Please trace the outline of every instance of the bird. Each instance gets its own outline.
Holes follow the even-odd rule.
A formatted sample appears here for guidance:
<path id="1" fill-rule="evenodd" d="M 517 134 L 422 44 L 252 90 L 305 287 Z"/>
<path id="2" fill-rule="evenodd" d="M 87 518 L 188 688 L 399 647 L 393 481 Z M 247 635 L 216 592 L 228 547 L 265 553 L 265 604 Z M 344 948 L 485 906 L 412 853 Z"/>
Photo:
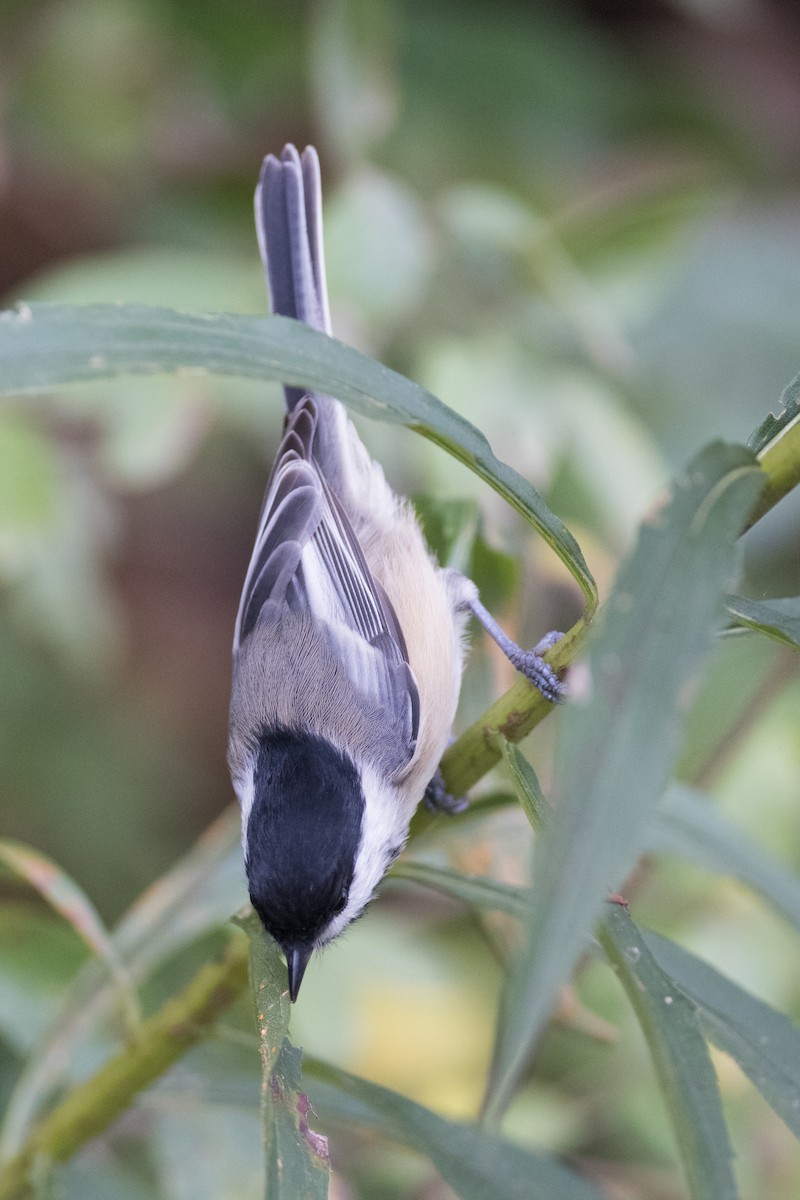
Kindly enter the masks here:
<path id="1" fill-rule="evenodd" d="M 340 935 L 362 912 L 405 844 L 412 816 L 424 796 L 431 807 L 456 810 L 463 805 L 447 795 L 437 765 L 451 737 L 464 664 L 466 623 L 475 616 L 515 664 L 553 703 L 563 698 L 564 686 L 541 656 L 560 634 L 550 634 L 531 652 L 510 640 L 481 603 L 476 584 L 455 570 L 441 567 L 432 556 L 410 502 L 394 492 L 361 441 L 343 405 L 333 397 L 287 385 L 284 430 L 269 477 L 235 624 L 228 757 L 233 785 L 241 807 L 243 855 L 250 900 L 263 926 L 285 954 L 290 999 L 295 1002 L 311 954 Z M 255 196 L 256 227 L 273 312 L 331 334 L 323 248 L 320 164 L 315 148 L 290 145 L 264 159 Z"/>

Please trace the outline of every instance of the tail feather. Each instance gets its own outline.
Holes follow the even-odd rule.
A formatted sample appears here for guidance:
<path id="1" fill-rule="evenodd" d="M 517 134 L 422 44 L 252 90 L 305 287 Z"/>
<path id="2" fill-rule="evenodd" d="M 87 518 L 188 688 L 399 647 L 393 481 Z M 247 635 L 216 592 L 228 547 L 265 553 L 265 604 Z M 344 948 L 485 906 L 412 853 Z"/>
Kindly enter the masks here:
<path id="1" fill-rule="evenodd" d="M 255 196 L 255 212 L 259 243 L 267 275 L 272 310 L 274 314 L 294 318 L 327 333 L 331 332 L 325 273 L 321 215 L 321 186 L 319 161 L 314 147 L 306 147 L 301 156 L 292 144 L 283 148 L 280 159 L 270 154 L 264 160 Z M 304 394 L 301 389 L 286 387 L 287 406 L 291 410 Z"/>

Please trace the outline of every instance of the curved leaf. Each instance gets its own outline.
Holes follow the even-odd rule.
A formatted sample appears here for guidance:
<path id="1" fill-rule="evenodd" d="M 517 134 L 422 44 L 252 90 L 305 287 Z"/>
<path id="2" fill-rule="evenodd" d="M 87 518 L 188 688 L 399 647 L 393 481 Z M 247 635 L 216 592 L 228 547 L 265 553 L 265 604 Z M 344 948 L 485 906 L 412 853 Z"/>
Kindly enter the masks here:
<path id="1" fill-rule="evenodd" d="M 736 625 L 759 631 L 774 639 L 796 648 L 800 648 L 800 597 L 777 598 L 764 601 L 756 601 L 743 597 L 730 595 L 726 600 L 726 608 Z"/>
<path id="2" fill-rule="evenodd" d="M 240 842 L 241 819 L 237 806 L 230 806 L 175 865 L 140 896 L 115 929 L 113 940 L 130 976 L 138 982 L 145 980 L 158 964 L 187 945 L 226 922 L 246 898 Z M 55 1021 L 45 1036 L 40 1037 L 17 1080 L 6 1109 L 0 1137 L 0 1151 L 7 1156 L 17 1149 L 51 1091 L 76 1071 L 80 1060 L 78 1049 L 90 1040 L 113 1001 L 113 993 L 93 963 L 76 978 Z"/>
<path id="3" fill-rule="evenodd" d="M 89 948 L 103 964 L 114 983 L 130 1035 L 135 1037 L 140 1026 L 141 1014 L 137 998 L 128 972 L 111 937 L 94 906 L 79 885 L 49 858 L 28 846 L 4 838 L 0 843 L 0 860 L 10 872 L 30 885 L 69 923 Z"/>
<path id="4" fill-rule="evenodd" d="M 452 870 L 421 862 L 403 860 L 393 866 L 390 878 L 416 883 L 434 889 L 461 901 L 475 908 L 499 911 L 521 919 L 526 914 L 529 903 L 527 891 L 486 878 L 477 876 L 467 876 Z"/>
<path id="5" fill-rule="evenodd" d="M 748 993 L 714 969 L 668 939 L 649 931 L 645 935 L 646 944 L 661 967 L 696 1006 L 702 1028 L 709 1039 L 734 1059 L 771 1106 L 796 1136 L 800 1137 L 800 1030 L 785 1016 Z"/>
<path id="6" fill-rule="evenodd" d="M 641 933 L 621 905 L 609 905 L 609 912 L 599 931 L 599 938 L 631 1003 L 647 1041 L 678 1143 L 693 1200 L 734 1200 L 738 1195 L 731 1164 L 733 1154 L 724 1117 L 715 1073 L 699 1023 L 695 1005 L 660 967 Z"/>
<path id="7" fill-rule="evenodd" d="M 480 1126 L 445 1119 L 403 1096 L 316 1060 L 307 1060 L 308 1087 L 316 1110 L 328 1119 L 350 1126 L 354 1124 L 373 1129 L 428 1156 L 443 1178 L 463 1200 L 589 1200 L 602 1200 L 598 1189 L 551 1158 L 495 1136 Z"/>
<path id="8" fill-rule="evenodd" d="M 640 853 L 648 821 L 666 785 L 678 750 L 689 690 L 695 686 L 721 617 L 722 597 L 732 568 L 735 539 L 764 482 L 746 449 L 716 443 L 700 454 L 675 483 L 670 504 L 642 528 L 636 548 L 622 567 L 588 657 L 586 697 L 574 697 L 563 713 L 555 773 L 559 794 L 553 803 L 554 815 L 535 843 L 533 893 L 523 948 L 507 987 L 496 1042 L 490 1092 L 490 1111 L 496 1114 L 506 1105 L 553 1004 L 557 989 L 568 977 L 609 890 L 619 887 Z"/>
<path id="9" fill-rule="evenodd" d="M 405 424 L 444 448 L 487 482 L 528 520 L 561 558 L 582 589 L 591 609 L 596 605 L 596 587 L 576 541 L 531 485 L 512 469 L 495 458 L 484 435 L 425 389 L 343 344 L 299 322 L 280 317 L 262 318 L 225 314 L 190 314 L 139 305 L 92 305 L 81 307 L 35 304 L 0 314 L 0 394 L 39 392 L 71 382 L 83 382 L 124 374 L 148 375 L 190 370 L 274 380 L 329 392 L 366 416 Z"/>

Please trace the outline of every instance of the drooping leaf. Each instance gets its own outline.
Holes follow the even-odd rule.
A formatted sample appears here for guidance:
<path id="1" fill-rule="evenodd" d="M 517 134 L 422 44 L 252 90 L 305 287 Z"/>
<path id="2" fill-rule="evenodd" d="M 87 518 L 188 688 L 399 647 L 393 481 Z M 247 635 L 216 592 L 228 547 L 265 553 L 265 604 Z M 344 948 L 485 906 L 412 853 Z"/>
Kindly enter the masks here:
<path id="1" fill-rule="evenodd" d="M 800 1138 L 800 1030 L 785 1016 L 744 990 L 710 966 L 666 938 L 648 931 L 645 936 L 646 944 L 663 971 L 669 975 L 696 1007 L 703 1032 L 714 1044 L 732 1056 L 775 1111 L 795 1134 Z"/>
<path id="2" fill-rule="evenodd" d="M 800 597 L 777 598 L 764 601 L 756 601 L 743 597 L 730 595 L 726 600 L 726 609 L 736 625 L 761 632 L 774 639 L 800 649 Z"/>
<path id="3" fill-rule="evenodd" d="M 738 1194 L 731 1164 L 733 1154 L 726 1128 L 716 1076 L 700 1026 L 696 1006 L 662 969 L 636 925 L 622 906 L 611 904 L 600 929 L 599 938 L 623 986 L 645 1036 L 676 1137 L 693 1200 L 735 1200 Z"/>
<path id="4" fill-rule="evenodd" d="M 527 911 L 528 899 L 526 891 L 497 881 L 477 876 L 468 876 L 452 870 L 427 863 L 404 859 L 393 866 L 390 878 L 404 880 L 437 890 L 480 910 L 490 910 L 499 911 L 521 919 Z"/>
<path id="5" fill-rule="evenodd" d="M 535 843 L 532 903 L 523 948 L 507 987 L 497 1035 L 488 1109 L 495 1114 L 507 1104 L 554 1001 L 557 989 L 568 977 L 609 890 L 618 889 L 639 855 L 647 825 L 675 761 L 689 696 L 697 681 L 721 617 L 722 598 L 733 564 L 733 543 L 763 483 L 750 453 L 742 448 L 715 443 L 702 452 L 675 482 L 670 503 L 643 527 L 636 548 L 622 567 L 588 657 L 586 695 L 574 695 L 563 715 L 556 766 L 555 814 Z"/>
<path id="6" fill-rule="evenodd" d="M 239 835 L 240 816 L 232 805 L 181 859 L 134 903 L 112 934 L 130 977 L 141 984 L 161 962 L 227 921 L 246 899 Z M 91 962 L 78 976 L 65 999 L 57 1020 L 35 1044 L 17 1081 L 6 1108 L 0 1144 L 4 1154 L 16 1151 L 51 1091 L 81 1068 L 81 1048 L 91 1042 L 116 996 L 105 975 Z"/>
<path id="7" fill-rule="evenodd" d="M 537 831 L 541 830 L 548 819 L 552 815 L 550 807 L 542 792 L 538 779 L 532 766 L 517 747 L 503 738 L 501 744 L 503 760 L 510 777 L 516 795 L 533 829 Z"/>
<path id="8" fill-rule="evenodd" d="M 574 538 L 533 488 L 516 471 L 496 459 L 482 434 L 425 389 L 343 344 L 299 322 L 280 317 L 262 318 L 224 314 L 190 314 L 136 305 L 90 305 L 82 307 L 36 304 L 0 314 L 0 394 L 39 392 L 71 382 L 83 382 L 125 374 L 150 375 L 186 370 L 277 380 L 330 392 L 366 416 L 399 422 L 419 431 L 473 470 L 531 522 L 570 570 L 592 608 L 596 601 L 596 587 Z"/>
<path id="9" fill-rule="evenodd" d="M 599 1191 L 589 1182 L 561 1165 L 556 1159 L 543 1155 L 494 1135 L 481 1126 L 448 1120 L 394 1092 L 315 1060 L 306 1063 L 309 1091 L 316 1111 L 327 1120 L 350 1126 L 360 1125 L 373 1129 L 426 1155 L 446 1182 L 465 1200 L 580 1200 L 601 1200 Z"/>
<path id="10" fill-rule="evenodd" d="M 135 1037 L 141 1017 L 137 998 L 128 972 L 108 931 L 94 906 L 83 890 L 64 870 L 42 853 L 18 842 L 2 839 L 0 843 L 0 861 L 10 872 L 30 885 L 68 922 L 102 963 L 113 981 L 130 1034 Z"/>

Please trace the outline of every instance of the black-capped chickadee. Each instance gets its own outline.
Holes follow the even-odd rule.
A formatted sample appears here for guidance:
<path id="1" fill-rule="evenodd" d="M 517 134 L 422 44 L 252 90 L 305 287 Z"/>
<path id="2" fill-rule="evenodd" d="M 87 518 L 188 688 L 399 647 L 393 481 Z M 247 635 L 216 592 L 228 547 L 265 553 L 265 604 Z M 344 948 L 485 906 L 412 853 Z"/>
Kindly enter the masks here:
<path id="1" fill-rule="evenodd" d="M 311 952 L 334 938 L 361 913 L 387 869 L 404 847 L 413 813 L 434 778 L 451 733 L 461 683 L 465 623 L 472 612 L 523 673 L 553 702 L 561 696 L 562 684 L 540 656 L 553 635 L 527 653 L 506 637 L 479 601 L 476 585 L 455 571 L 440 568 L 432 558 L 410 504 L 394 494 L 360 440 L 340 401 L 287 385 L 285 428 L 268 484 L 236 622 L 228 761 L 242 811 L 244 856 L 251 901 L 265 927 L 286 954 L 290 997 L 295 1001 Z M 279 157 L 266 157 L 255 196 L 256 222 L 273 311 L 330 333 L 322 242 L 319 161 L 312 146 L 300 154 L 289 144 Z M 431 801 L 448 806 L 440 784 L 427 792 Z"/>

